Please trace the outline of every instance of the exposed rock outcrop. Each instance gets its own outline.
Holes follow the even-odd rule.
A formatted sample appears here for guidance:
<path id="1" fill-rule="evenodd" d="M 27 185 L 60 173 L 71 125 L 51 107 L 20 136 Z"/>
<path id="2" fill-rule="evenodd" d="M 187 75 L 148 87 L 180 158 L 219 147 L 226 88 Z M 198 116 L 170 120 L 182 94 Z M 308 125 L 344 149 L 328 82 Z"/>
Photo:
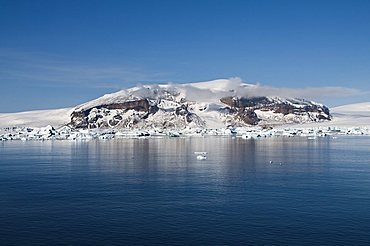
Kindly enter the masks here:
<path id="1" fill-rule="evenodd" d="M 214 124 L 226 126 L 252 126 L 261 124 L 266 125 L 270 123 L 296 123 L 327 120 L 331 119 L 329 109 L 323 105 L 300 99 L 289 99 L 266 97 L 245 97 L 232 95 L 238 92 L 234 90 L 226 90 L 217 98 L 218 94 L 209 89 L 197 88 L 187 85 L 183 87 L 166 85 L 162 86 L 153 85 L 149 86 L 138 87 L 107 95 L 77 107 L 72 113 L 69 125 L 74 128 L 178 128 L 194 127 L 198 128 L 213 127 L 209 124 Z M 199 94 L 199 98 L 195 98 L 192 90 Z M 229 97 L 224 94 L 231 94 Z"/>

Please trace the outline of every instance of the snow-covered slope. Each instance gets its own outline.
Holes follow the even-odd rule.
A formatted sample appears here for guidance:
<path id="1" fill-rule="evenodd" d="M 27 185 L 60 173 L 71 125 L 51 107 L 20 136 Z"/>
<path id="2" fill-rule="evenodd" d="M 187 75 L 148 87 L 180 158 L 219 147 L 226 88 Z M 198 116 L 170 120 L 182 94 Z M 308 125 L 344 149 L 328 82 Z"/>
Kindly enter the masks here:
<path id="1" fill-rule="evenodd" d="M 370 102 L 366 102 L 362 103 L 359 103 L 346 105 L 335 107 L 332 109 L 333 115 L 333 124 L 350 127 L 351 126 L 369 126 L 370 128 Z"/>
<path id="2" fill-rule="evenodd" d="M 233 127 L 253 125 L 269 125 L 291 123 L 301 123 L 325 120 L 330 120 L 329 110 L 323 105 L 302 99 L 282 98 L 274 96 L 252 95 L 254 85 L 246 84 L 238 79 L 221 79 L 212 81 L 186 84 L 147 85 L 134 87 L 129 89 L 106 95 L 76 107 L 72 114 L 70 126 L 77 128 L 137 128 L 141 129 L 156 128 L 171 128 L 182 129 L 187 127 L 196 128 L 212 128 Z"/>
<path id="3" fill-rule="evenodd" d="M 67 124 L 70 120 L 70 115 L 74 108 L 64 108 L 66 109 L 43 110 L 32 111 L 15 113 L 0 113 L 0 128 L 11 127 L 41 127 L 51 125 L 58 127 Z"/>
<path id="4" fill-rule="evenodd" d="M 370 102 L 362 102 L 364 103 L 360 103 L 344 105 L 336 107 L 335 107 L 331 110 L 335 113 L 342 114 L 352 114 L 359 115 L 370 116 Z"/>
<path id="5" fill-rule="evenodd" d="M 346 128 L 359 127 L 363 127 L 370 128 L 370 102 L 366 102 L 362 103 L 350 104 L 331 108 L 332 121 L 327 122 L 323 121 L 318 123 L 309 123 L 302 125 L 291 125 L 292 128 L 297 127 L 309 128 L 316 127 L 342 127 Z"/>
<path id="6" fill-rule="evenodd" d="M 58 126 L 67 124 L 73 128 L 101 128 L 154 129 L 218 128 L 258 125 L 268 125 L 315 122 L 331 120 L 328 108 L 323 105 L 302 99 L 284 98 L 271 95 L 256 95 L 255 90 L 256 85 L 247 84 L 236 78 L 230 78 L 196 83 L 182 84 L 154 84 L 135 87 L 109 94 L 77 106 L 73 108 L 54 110 L 37 111 L 11 114 L 0 114 L 0 127 L 19 126 L 26 126 L 35 127 L 49 125 Z"/>

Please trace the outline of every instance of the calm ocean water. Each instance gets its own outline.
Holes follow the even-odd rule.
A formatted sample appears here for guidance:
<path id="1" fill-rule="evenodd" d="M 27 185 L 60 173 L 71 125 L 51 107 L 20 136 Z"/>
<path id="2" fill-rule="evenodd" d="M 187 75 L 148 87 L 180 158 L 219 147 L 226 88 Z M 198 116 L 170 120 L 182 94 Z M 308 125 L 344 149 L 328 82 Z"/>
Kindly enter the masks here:
<path id="1" fill-rule="evenodd" d="M 78 142 L 58 141 L 32 142 L 0 142 L 0 245 L 225 245 L 370 245 L 370 137 L 344 137 L 309 140 L 305 138 L 274 138 L 258 140 L 251 140 L 211 137 L 200 138 L 127 139 L 123 140 Z M 197 160 L 194 151 L 208 151 L 208 160 Z"/>

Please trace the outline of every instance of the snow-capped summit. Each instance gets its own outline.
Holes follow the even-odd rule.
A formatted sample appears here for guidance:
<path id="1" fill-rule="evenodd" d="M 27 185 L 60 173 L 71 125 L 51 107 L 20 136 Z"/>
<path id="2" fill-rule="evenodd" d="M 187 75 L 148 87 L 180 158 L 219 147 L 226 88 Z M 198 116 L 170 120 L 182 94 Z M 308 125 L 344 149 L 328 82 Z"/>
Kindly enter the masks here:
<path id="1" fill-rule="evenodd" d="M 154 84 L 137 86 L 112 93 L 74 107 L 65 109 L 36 111 L 8 114 L 0 114 L 0 127 L 9 127 L 13 126 L 24 127 L 38 127 L 50 124 L 56 127 L 66 125 L 73 128 L 86 129 L 101 128 L 154 129 L 214 128 L 221 128 L 256 125 L 269 126 L 278 124 L 301 123 L 331 120 L 329 109 L 323 105 L 302 99 L 287 98 L 279 97 L 279 95 L 267 94 L 257 85 L 245 83 L 238 78 L 229 78 L 195 83 L 179 84 Z"/>
<path id="2" fill-rule="evenodd" d="M 325 120 L 330 120 L 330 114 L 328 108 L 320 104 L 301 99 L 283 98 L 272 96 L 253 95 L 255 85 L 246 84 L 237 78 L 230 78 L 203 82 L 183 84 L 157 84 L 138 86 L 103 96 L 95 100 L 79 105 L 73 111 L 69 125 L 76 128 L 181 128 L 216 128 L 255 125 L 265 125 L 289 123 L 300 123 Z"/>

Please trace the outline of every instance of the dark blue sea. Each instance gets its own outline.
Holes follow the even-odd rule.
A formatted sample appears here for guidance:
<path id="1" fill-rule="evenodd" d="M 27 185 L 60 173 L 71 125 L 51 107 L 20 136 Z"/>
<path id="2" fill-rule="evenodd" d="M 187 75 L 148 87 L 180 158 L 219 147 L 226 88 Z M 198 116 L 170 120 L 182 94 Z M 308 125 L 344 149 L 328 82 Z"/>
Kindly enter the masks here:
<path id="1" fill-rule="evenodd" d="M 329 137 L 312 140 L 304 138 L 273 138 L 257 140 L 250 140 L 215 137 L 190 138 L 164 138 L 108 140 L 82 142 L 64 141 L 16 141 L 0 142 L 0 245 L 370 245 L 370 137 L 339 137 L 335 139 Z M 194 151 L 208 151 L 208 160 L 197 160 Z"/>

